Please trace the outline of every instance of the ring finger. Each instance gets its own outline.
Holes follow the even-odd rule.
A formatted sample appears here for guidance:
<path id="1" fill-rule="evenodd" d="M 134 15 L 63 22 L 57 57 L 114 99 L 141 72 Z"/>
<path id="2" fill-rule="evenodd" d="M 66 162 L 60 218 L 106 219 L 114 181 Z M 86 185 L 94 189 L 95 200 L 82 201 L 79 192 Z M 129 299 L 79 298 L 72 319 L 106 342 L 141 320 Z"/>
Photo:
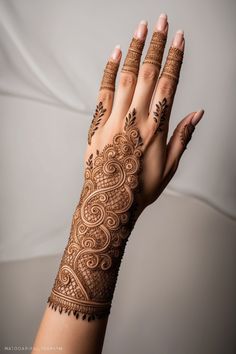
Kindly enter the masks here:
<path id="1" fill-rule="evenodd" d="M 168 53 L 165 65 L 160 76 L 154 96 L 150 111 L 148 120 L 152 131 L 154 135 L 158 135 L 158 140 L 161 144 L 166 141 L 168 130 L 169 119 L 172 105 L 173 105 L 174 98 L 179 79 L 180 71 L 183 59 L 184 47 L 185 42 L 184 37 L 183 31 L 177 31 L 171 46 Z"/>

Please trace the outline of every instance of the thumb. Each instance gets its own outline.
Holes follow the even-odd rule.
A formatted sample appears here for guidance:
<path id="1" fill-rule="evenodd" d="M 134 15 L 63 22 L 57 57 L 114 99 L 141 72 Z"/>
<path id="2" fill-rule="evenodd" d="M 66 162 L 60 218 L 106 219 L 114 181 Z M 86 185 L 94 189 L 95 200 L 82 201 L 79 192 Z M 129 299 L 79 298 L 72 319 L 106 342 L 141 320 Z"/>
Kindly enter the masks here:
<path id="1" fill-rule="evenodd" d="M 173 134 L 171 137 L 167 146 L 167 150 L 166 163 L 164 173 L 164 179 L 171 173 L 171 179 L 177 169 L 180 159 L 183 153 L 187 148 L 187 146 L 191 138 L 196 126 L 203 116 L 205 110 L 201 110 L 197 112 L 193 112 L 189 114 L 179 123 L 175 129 Z"/>

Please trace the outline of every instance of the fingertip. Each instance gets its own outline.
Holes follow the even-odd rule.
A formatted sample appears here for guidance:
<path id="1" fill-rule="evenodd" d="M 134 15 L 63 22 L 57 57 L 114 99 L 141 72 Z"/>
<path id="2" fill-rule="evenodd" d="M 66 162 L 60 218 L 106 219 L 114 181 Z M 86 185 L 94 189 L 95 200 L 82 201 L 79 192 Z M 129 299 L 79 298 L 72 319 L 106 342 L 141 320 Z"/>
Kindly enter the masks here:
<path id="1" fill-rule="evenodd" d="M 205 110 L 204 112 L 204 109 L 202 109 L 196 112 L 195 113 L 192 119 L 191 118 L 191 123 L 195 126 L 197 125 L 202 118 L 204 114 Z"/>
<path id="2" fill-rule="evenodd" d="M 184 31 L 180 29 L 181 30 L 176 31 L 174 38 L 172 42 L 172 46 L 175 48 L 177 48 L 183 51 L 184 49 L 185 40 L 184 37 Z"/>
<path id="3" fill-rule="evenodd" d="M 114 48 L 112 53 L 110 57 L 114 62 L 119 62 L 121 58 L 122 54 L 121 48 L 120 44 L 117 44 Z"/>
<path id="4" fill-rule="evenodd" d="M 168 25 L 168 21 L 167 14 L 163 13 L 161 13 L 155 25 L 154 30 L 154 31 L 158 31 L 164 33 L 168 32 L 167 31 Z"/>
<path id="5" fill-rule="evenodd" d="M 139 23 L 139 24 L 134 33 L 134 37 L 143 41 L 145 40 L 148 32 L 148 22 L 145 20 L 141 20 Z"/>

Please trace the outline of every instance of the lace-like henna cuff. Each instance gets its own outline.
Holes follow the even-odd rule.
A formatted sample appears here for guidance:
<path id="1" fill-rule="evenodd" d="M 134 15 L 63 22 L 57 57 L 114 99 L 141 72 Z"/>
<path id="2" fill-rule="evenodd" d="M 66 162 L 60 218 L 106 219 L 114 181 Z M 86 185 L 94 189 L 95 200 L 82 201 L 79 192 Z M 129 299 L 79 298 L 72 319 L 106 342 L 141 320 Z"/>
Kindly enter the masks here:
<path id="1" fill-rule="evenodd" d="M 171 47 L 168 54 L 165 65 L 163 69 L 162 73 L 160 77 L 166 77 L 178 83 L 180 71 L 183 59 L 183 51 L 180 50 L 180 49 L 173 47 Z"/>
<path id="2" fill-rule="evenodd" d="M 100 90 L 105 89 L 107 89 L 113 91 L 115 90 L 115 81 L 117 73 L 119 67 L 119 63 L 108 61 L 104 70 L 104 72 L 100 88 Z"/>
<path id="3" fill-rule="evenodd" d="M 85 179 L 79 203 L 73 216 L 69 241 L 63 255 L 57 276 L 50 296 L 48 300 L 50 306 L 62 312 L 73 313 L 75 317 L 89 320 L 109 315 L 121 260 L 123 256 L 126 243 L 136 220 L 136 209 L 135 192 L 138 187 L 142 153 L 142 141 L 138 130 L 135 126 L 136 113 L 135 108 L 126 118 L 124 132 L 115 135 L 112 144 L 106 146 L 101 153 L 97 152 L 96 156 L 90 155 L 85 172 Z"/>
<path id="4" fill-rule="evenodd" d="M 152 36 L 152 37 L 149 48 L 144 61 L 142 62 L 145 63 L 149 63 L 154 65 L 158 68 L 160 69 L 161 67 L 162 60 L 167 36 L 160 32 L 154 32 Z"/>
<path id="5" fill-rule="evenodd" d="M 140 63 L 140 59 L 142 54 L 142 52 L 144 45 L 144 41 L 141 40 L 134 37 L 133 37 L 127 54 L 123 67 L 121 71 L 124 72 L 132 72 L 136 75 L 138 75 Z"/>

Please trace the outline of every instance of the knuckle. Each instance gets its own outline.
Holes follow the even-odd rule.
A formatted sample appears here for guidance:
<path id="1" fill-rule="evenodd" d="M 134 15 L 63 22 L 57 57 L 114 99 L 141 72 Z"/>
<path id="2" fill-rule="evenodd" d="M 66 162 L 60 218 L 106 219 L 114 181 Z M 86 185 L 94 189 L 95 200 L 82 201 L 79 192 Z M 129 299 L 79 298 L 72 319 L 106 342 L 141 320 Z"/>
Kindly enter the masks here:
<path id="1" fill-rule="evenodd" d="M 103 89 L 101 90 L 100 91 L 99 96 L 99 100 L 97 101 L 102 102 L 104 102 L 102 103 L 112 100 L 114 93 L 113 91 L 107 89 Z"/>
<path id="2" fill-rule="evenodd" d="M 140 78 L 143 80 L 152 81 L 157 79 L 157 71 L 155 67 L 154 66 L 150 67 L 145 65 L 140 71 Z"/>
<path id="3" fill-rule="evenodd" d="M 162 96 L 163 95 L 165 97 L 169 97 L 173 96 L 173 95 L 175 91 L 175 87 L 174 87 L 172 82 L 170 80 L 162 78 L 161 80 L 160 78 L 159 86 L 159 90 Z"/>
<path id="4" fill-rule="evenodd" d="M 124 87 L 131 86 L 135 85 L 137 80 L 136 75 L 135 77 L 134 73 L 128 72 L 121 72 L 120 79 L 120 85 Z"/>

